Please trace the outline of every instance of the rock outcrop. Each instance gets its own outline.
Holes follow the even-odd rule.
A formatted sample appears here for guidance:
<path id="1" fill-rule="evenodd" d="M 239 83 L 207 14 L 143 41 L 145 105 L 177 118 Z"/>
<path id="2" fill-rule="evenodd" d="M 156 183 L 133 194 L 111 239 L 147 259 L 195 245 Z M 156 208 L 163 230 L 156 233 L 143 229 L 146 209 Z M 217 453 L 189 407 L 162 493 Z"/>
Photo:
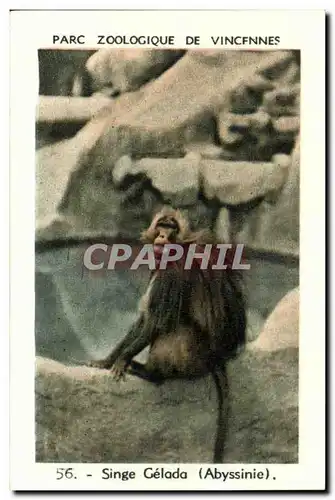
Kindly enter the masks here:
<path id="1" fill-rule="evenodd" d="M 255 260 L 249 274 L 248 344 L 246 350 L 228 366 L 231 389 L 231 411 L 225 463 L 296 463 L 298 459 L 298 291 L 294 290 L 278 304 L 263 326 L 264 320 L 280 298 L 299 283 L 297 265 L 282 264 L 284 259 L 296 259 L 299 253 L 300 103 L 300 70 L 296 56 L 292 51 L 128 51 L 106 50 L 65 55 L 40 51 L 40 94 L 59 97 L 40 98 L 37 116 L 37 159 L 36 178 L 36 241 L 42 247 L 66 242 L 64 247 L 36 254 L 36 345 L 39 356 L 36 362 L 36 459 L 41 462 L 211 462 L 217 414 L 217 397 L 211 377 L 190 381 L 181 380 L 169 381 L 157 387 L 129 375 L 124 383 L 116 383 L 107 372 L 75 365 L 74 360 L 101 356 L 122 337 L 134 319 L 138 299 L 143 290 L 144 276 L 112 273 L 105 276 L 84 275 L 82 263 L 85 244 L 70 249 L 67 240 L 88 240 L 102 237 L 135 241 L 160 205 L 169 203 L 187 212 L 193 227 L 212 228 L 219 241 L 241 242 L 252 250 L 274 253 L 281 263 Z M 66 70 L 62 70 L 67 57 L 69 62 Z"/>
<path id="2" fill-rule="evenodd" d="M 299 246 L 299 228 L 300 158 L 300 140 L 298 139 L 291 157 L 290 166 L 288 170 L 288 176 L 285 184 L 275 203 L 269 203 L 266 199 L 248 215 L 236 213 L 234 214 L 235 220 L 234 222 L 240 225 L 235 234 L 235 241 L 243 243 L 248 242 L 249 247 L 257 249 L 261 249 L 284 254 L 293 254 L 297 255 Z"/>
<path id="3" fill-rule="evenodd" d="M 86 68 L 91 78 L 93 92 L 99 91 L 108 92 L 113 95 L 136 90 L 149 81 L 157 77 L 172 65 L 184 54 L 185 50 L 170 50 L 146 49 L 142 50 L 112 49 L 101 49 L 94 53 L 86 62 Z"/>
<path id="4" fill-rule="evenodd" d="M 36 460 L 42 462 L 155 462 L 160 463 L 211 462 L 215 432 L 217 408 L 217 398 L 213 382 L 210 377 L 192 381 L 179 380 L 169 381 L 158 387 L 130 376 L 122 383 L 113 381 L 108 372 L 91 368 L 66 366 L 51 360 L 38 358 L 36 364 Z M 274 310 L 258 339 L 237 359 L 229 363 L 229 376 L 231 383 L 231 411 L 225 463 L 296 463 L 298 459 L 298 292 L 293 290 Z"/>
<path id="5" fill-rule="evenodd" d="M 200 206 L 210 227 L 216 227 L 219 240 L 227 234 L 253 248 L 298 255 L 298 232 L 296 224 L 282 221 L 298 219 L 296 200 L 299 170 L 298 152 L 291 156 L 299 130 L 299 69 L 292 52 L 191 51 L 181 56 L 175 54 L 158 73 L 152 73 L 156 78 L 144 84 L 145 57 L 153 65 L 151 50 L 136 55 L 142 63 L 133 67 L 143 75 L 137 80 L 142 85 L 131 83 L 132 74 L 127 76 L 127 50 L 119 57 L 114 50 L 101 53 L 97 51 L 87 62 L 92 72 L 103 76 L 99 85 L 111 83 L 122 89 L 120 97 L 113 99 L 73 137 L 39 149 L 37 156 L 37 240 L 56 240 L 62 237 L 85 237 L 104 233 L 118 238 L 138 234 L 162 203 L 170 202 L 196 215 Z M 129 156 L 132 167 L 120 174 L 123 156 Z M 275 227 L 274 219 L 282 227 L 269 239 L 267 227 Z M 222 211 L 228 211 L 227 227 L 222 227 Z M 119 175 L 127 175 L 127 183 L 120 183 Z M 106 63 L 112 56 L 118 58 L 118 62 Z M 127 83 L 114 84 L 115 78 Z M 194 226 L 200 222 L 194 219 Z"/>
<path id="6" fill-rule="evenodd" d="M 76 76 L 82 72 L 89 57 L 93 55 L 94 50 L 56 50 L 50 49 L 48 50 L 42 49 L 38 51 L 39 69 L 39 94 L 45 96 L 57 96 L 86 95 L 82 86 L 79 93 L 74 91 Z"/>
<path id="7" fill-rule="evenodd" d="M 274 351 L 279 349 L 298 348 L 299 344 L 299 312 L 300 300 L 299 289 L 297 288 L 285 295 L 268 318 L 263 329 L 257 339 L 249 345 L 250 349 L 269 351 Z"/>

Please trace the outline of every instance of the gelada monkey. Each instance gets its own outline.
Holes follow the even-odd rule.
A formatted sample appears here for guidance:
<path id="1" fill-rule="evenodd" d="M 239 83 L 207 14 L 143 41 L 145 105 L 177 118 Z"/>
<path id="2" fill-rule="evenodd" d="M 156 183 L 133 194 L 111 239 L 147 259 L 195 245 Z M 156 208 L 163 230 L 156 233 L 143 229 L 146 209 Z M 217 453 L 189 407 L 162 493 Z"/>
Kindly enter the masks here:
<path id="1" fill-rule="evenodd" d="M 226 369 L 226 362 L 235 356 L 245 343 L 246 333 L 245 303 L 242 291 L 241 277 L 238 271 L 228 268 L 224 270 L 202 269 L 197 265 L 186 271 L 182 263 L 175 262 L 173 266 L 153 271 L 146 291 L 140 302 L 138 319 L 125 337 L 104 360 L 90 362 L 92 366 L 111 370 L 116 379 L 121 379 L 126 371 L 154 383 L 160 383 L 169 378 L 193 378 L 212 374 L 218 394 L 218 418 L 217 433 L 214 452 L 214 462 L 221 462 L 226 435 L 228 411 L 228 383 Z M 142 242 L 154 244 L 155 258 L 159 260 L 164 245 L 174 243 L 186 245 L 192 243 L 214 243 L 211 233 L 205 231 L 191 232 L 187 221 L 180 212 L 165 206 L 154 218 L 149 228 L 142 233 Z M 138 362 L 132 358 L 150 344 L 150 350 L 146 365 Z"/>

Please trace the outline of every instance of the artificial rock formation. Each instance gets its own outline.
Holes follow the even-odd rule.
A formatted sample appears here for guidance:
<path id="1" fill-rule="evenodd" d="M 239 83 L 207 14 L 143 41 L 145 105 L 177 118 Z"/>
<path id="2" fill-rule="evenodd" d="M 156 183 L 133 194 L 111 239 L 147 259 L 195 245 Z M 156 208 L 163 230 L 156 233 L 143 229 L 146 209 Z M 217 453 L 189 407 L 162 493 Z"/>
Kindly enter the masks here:
<path id="1" fill-rule="evenodd" d="M 132 91 L 136 90 L 153 78 L 157 77 L 178 60 L 184 54 L 185 50 L 170 50 L 146 49 L 142 50 L 112 49 L 101 49 L 94 53 L 86 62 L 86 68 L 91 78 L 92 88 L 93 91 L 105 91 L 108 89 L 111 95 Z"/>
<path id="2" fill-rule="evenodd" d="M 211 462 L 215 431 L 217 408 L 217 398 L 213 382 L 210 377 L 192 381 L 179 380 L 169 381 L 158 387 L 128 375 L 125 382 L 114 382 L 107 371 L 81 367 L 71 367 L 43 358 L 36 358 L 36 443 L 37 462 L 154 462 L 158 463 Z M 258 339 L 236 360 L 229 363 L 229 376 L 231 383 L 231 413 L 229 421 L 229 432 L 224 463 L 296 463 L 298 458 L 298 376 L 297 291 L 293 291 L 280 303 L 271 316 Z M 287 335 L 293 329 L 295 334 Z"/>
<path id="3" fill-rule="evenodd" d="M 170 203 L 186 211 L 194 227 L 211 227 L 220 241 L 242 242 L 252 249 L 296 256 L 299 252 L 299 183 L 300 71 L 294 54 L 289 51 L 191 51 L 170 55 L 147 51 L 132 53 L 112 50 L 85 54 L 79 59 L 91 76 L 94 96 L 84 97 L 79 76 L 71 82 L 59 80 L 41 87 L 43 94 L 60 95 L 62 107 L 52 97 L 40 100 L 37 116 L 37 130 L 48 130 L 37 153 L 36 240 L 53 244 L 68 238 L 136 238 L 162 204 Z M 211 462 L 217 407 L 216 395 L 211 377 L 192 381 L 170 381 L 158 388 L 129 376 L 124 384 L 116 383 L 107 372 L 76 366 L 74 360 L 101 356 L 122 336 L 134 319 L 137 302 L 143 288 L 143 278 L 112 273 L 105 276 L 85 276 L 82 266 L 82 246 L 37 254 L 36 305 L 36 343 L 39 356 L 36 363 L 36 459 L 48 462 Z M 245 352 L 228 366 L 232 389 L 230 426 L 225 463 L 292 463 L 298 460 L 298 351 L 297 290 L 279 304 L 258 336 L 268 313 L 287 290 L 296 286 L 298 271 L 293 267 L 254 261 L 251 274 L 248 339 L 252 340 Z"/>
<path id="4" fill-rule="evenodd" d="M 299 243 L 299 198 L 300 188 L 300 140 L 298 139 L 291 157 L 290 165 L 286 182 L 275 203 L 270 203 L 265 200 L 249 214 L 235 214 L 235 223 L 240 223 L 240 227 L 234 235 L 234 240 L 243 243 L 247 242 L 248 246 L 252 248 L 265 250 L 285 254 L 298 255 Z"/>
<path id="5" fill-rule="evenodd" d="M 267 209 L 266 203 L 276 205 L 282 190 L 290 196 L 285 179 L 291 179 L 291 153 L 299 127 L 299 69 L 292 52 L 189 51 L 157 77 L 134 91 L 125 86 L 120 97 L 113 99 L 73 137 L 41 148 L 37 154 L 37 241 L 58 239 L 62 237 L 85 237 L 104 234 L 116 237 L 137 236 L 163 202 L 185 208 L 191 214 L 205 213 L 209 226 L 217 228 L 219 240 L 228 233 L 254 248 L 267 249 L 268 238 L 259 234 L 259 224 L 252 222 L 258 215 L 259 204 Z M 297 230 L 293 226 L 288 230 L 296 233 L 283 233 L 271 243 L 271 251 L 298 254 Z M 118 179 L 124 155 L 131 158 L 132 172 L 126 172 L 129 178 L 126 183 L 120 183 Z M 223 220 L 220 213 L 227 210 L 229 214 L 229 227 L 221 228 L 219 221 Z M 119 72 L 122 79 L 123 66 L 113 63 L 112 72 Z M 200 223 L 200 218 L 192 220 L 195 226 Z M 292 214 L 283 208 L 286 218 Z M 295 203 L 290 199 L 289 207 Z"/>

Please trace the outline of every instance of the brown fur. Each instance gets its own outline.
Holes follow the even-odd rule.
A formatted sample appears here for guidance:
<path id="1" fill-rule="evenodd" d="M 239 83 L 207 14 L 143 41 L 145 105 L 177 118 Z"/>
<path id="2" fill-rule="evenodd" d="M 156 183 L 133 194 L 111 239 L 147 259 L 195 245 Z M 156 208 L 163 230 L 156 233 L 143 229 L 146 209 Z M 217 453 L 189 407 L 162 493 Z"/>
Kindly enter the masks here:
<path id="1" fill-rule="evenodd" d="M 191 231 L 187 219 L 180 210 L 176 210 L 165 205 L 154 217 L 148 229 L 142 232 L 140 240 L 144 243 L 153 243 L 157 229 L 157 223 L 162 217 L 173 218 L 178 221 L 179 231 L 176 243 L 191 243 L 196 242 L 200 244 L 209 243 L 214 241 L 212 234 L 209 230 L 203 230 L 196 232 Z"/>
<path id="2" fill-rule="evenodd" d="M 223 406 L 222 391 L 227 389 L 225 362 L 236 355 L 245 342 L 245 306 L 239 276 L 232 269 L 220 271 L 194 269 L 186 270 L 177 265 L 169 269 L 153 271 L 146 293 L 141 300 L 139 310 L 139 318 L 127 335 L 106 359 L 91 364 L 104 368 L 112 368 L 112 373 L 116 379 L 123 377 L 126 370 L 138 376 L 157 383 L 169 378 L 181 377 L 192 378 L 212 373 L 217 387 L 219 400 L 219 416 L 218 422 L 222 425 Z M 208 231 L 192 232 L 186 219 L 179 211 L 166 207 L 154 217 L 148 229 L 142 233 L 141 240 L 146 243 L 163 244 L 170 242 L 204 244 L 213 242 L 213 235 Z M 150 345 L 148 361 L 144 366 L 134 361 L 133 357 L 146 347 Z M 224 436 L 218 431 L 214 459 L 219 462 L 222 456 Z M 215 369 L 220 369 L 224 379 L 222 383 Z"/>

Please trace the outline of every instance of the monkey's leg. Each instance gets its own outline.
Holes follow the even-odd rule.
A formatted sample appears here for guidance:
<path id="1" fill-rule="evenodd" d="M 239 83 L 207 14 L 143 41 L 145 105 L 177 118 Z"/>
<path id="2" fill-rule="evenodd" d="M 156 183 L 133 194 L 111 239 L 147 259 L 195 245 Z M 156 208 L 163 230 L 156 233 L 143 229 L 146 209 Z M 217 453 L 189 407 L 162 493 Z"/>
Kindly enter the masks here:
<path id="1" fill-rule="evenodd" d="M 93 360 L 88 363 L 89 366 L 104 369 L 110 369 L 116 361 L 123 353 L 127 348 L 129 346 L 133 345 L 137 338 L 143 336 L 143 331 L 144 321 L 141 316 L 134 324 L 130 329 L 126 336 L 120 342 L 112 351 L 106 358 L 99 360 Z M 148 341 L 144 347 L 149 343 L 149 338 Z"/>
<path id="2" fill-rule="evenodd" d="M 156 372 L 153 372 L 147 369 L 145 365 L 134 360 L 133 359 L 130 363 L 128 370 L 129 373 L 150 382 L 154 383 L 158 385 L 162 384 L 164 380 L 164 377 L 160 375 Z"/>

